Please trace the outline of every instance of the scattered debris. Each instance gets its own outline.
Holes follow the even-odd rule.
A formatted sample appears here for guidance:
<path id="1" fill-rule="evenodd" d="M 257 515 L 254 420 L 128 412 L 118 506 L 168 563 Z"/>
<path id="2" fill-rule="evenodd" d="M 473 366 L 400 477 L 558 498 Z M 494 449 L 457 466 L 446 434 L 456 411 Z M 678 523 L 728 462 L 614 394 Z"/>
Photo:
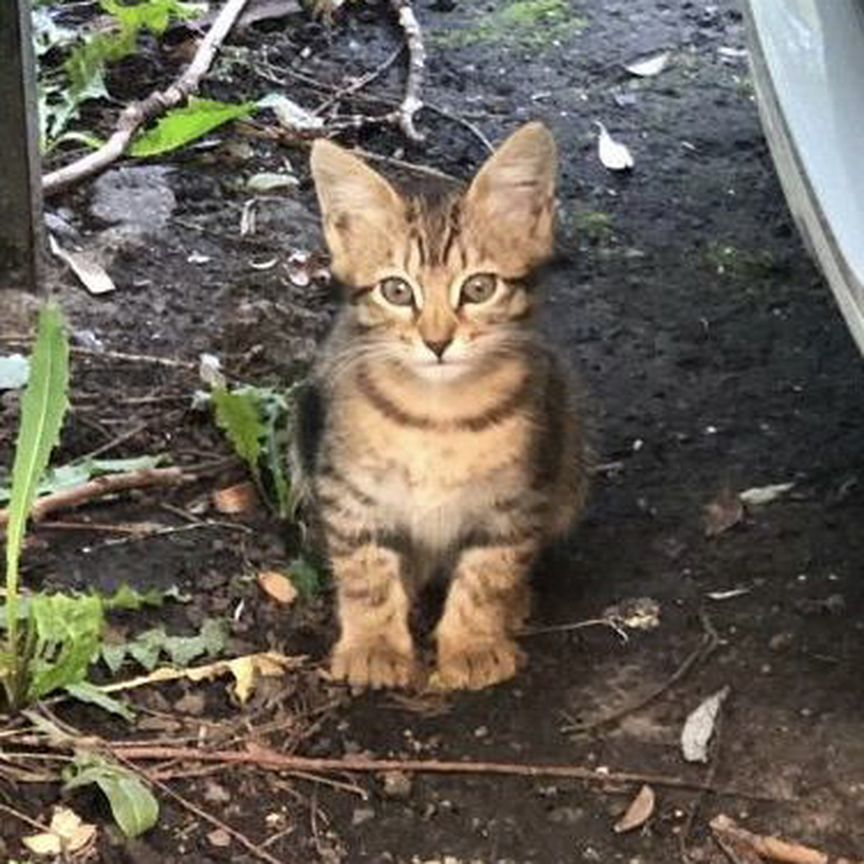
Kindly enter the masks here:
<path id="1" fill-rule="evenodd" d="M 324 125 L 324 120 L 301 106 L 281 93 L 272 93 L 257 101 L 257 105 L 262 108 L 267 108 L 273 111 L 281 127 L 291 131 L 309 132 L 320 131 Z"/>
<path id="2" fill-rule="evenodd" d="M 715 537 L 719 536 L 738 524 L 743 520 L 745 513 L 743 504 L 739 495 L 735 494 L 732 489 L 725 489 L 711 502 L 704 508 L 704 519 L 705 533 L 707 537 Z"/>
<path id="3" fill-rule="evenodd" d="M 44 857 L 61 857 L 65 860 L 67 855 L 86 852 L 95 841 L 97 830 L 95 825 L 83 822 L 79 816 L 67 807 L 57 807 L 54 811 L 48 831 L 22 838 L 23 843 L 32 854 Z"/>
<path id="4" fill-rule="evenodd" d="M 731 688 L 727 686 L 705 700 L 687 717 L 681 735 L 681 745 L 684 758 L 689 762 L 698 762 L 707 763 L 708 759 L 707 748 L 714 731 L 715 723 L 722 704 L 729 694 Z"/>
<path id="5" fill-rule="evenodd" d="M 386 771 L 383 776 L 383 793 L 387 798 L 404 800 L 410 797 L 412 789 L 412 782 L 410 777 L 405 771 Z"/>
<path id="6" fill-rule="evenodd" d="M 654 629 L 660 625 L 660 617 L 661 607 L 659 602 L 653 598 L 648 597 L 626 598 L 604 610 L 602 618 L 612 621 L 625 628 L 636 630 L 647 630 Z"/>
<path id="7" fill-rule="evenodd" d="M 54 236 L 49 233 L 49 248 L 55 256 L 68 265 L 78 279 L 91 295 L 97 296 L 116 291 L 116 286 L 107 272 L 91 253 L 80 251 L 68 251 L 62 248 Z"/>
<path id="8" fill-rule="evenodd" d="M 763 860 L 790 864 L 861 864 L 844 858 L 832 858 L 827 854 L 812 848 L 770 836 L 756 834 L 738 826 L 734 820 L 721 813 L 711 820 L 710 827 L 717 842 L 734 864 L 748 864 L 752 861 L 758 864 Z"/>
<path id="9" fill-rule="evenodd" d="M 721 591 L 708 592 L 706 596 L 710 599 L 716 601 L 723 601 L 736 598 L 751 593 L 752 589 L 747 587 L 740 587 L 737 588 Z"/>
<path id="10" fill-rule="evenodd" d="M 598 121 L 594 121 L 599 130 L 598 143 L 598 153 L 601 163 L 608 169 L 614 171 L 623 171 L 633 169 L 635 162 L 632 155 L 627 146 L 613 139 L 604 125 Z"/>
<path id="11" fill-rule="evenodd" d="M 246 187 L 250 192 L 257 193 L 265 193 L 283 189 L 291 189 L 295 188 L 299 185 L 299 181 L 295 174 L 274 172 L 261 172 L 250 176 L 246 183 Z"/>
<path id="12" fill-rule="evenodd" d="M 291 605 L 296 599 L 299 593 L 290 578 L 278 571 L 265 571 L 258 574 L 258 584 L 267 595 L 281 605 Z"/>
<path id="13" fill-rule="evenodd" d="M 207 839 L 211 846 L 218 848 L 225 848 L 231 845 L 231 837 L 229 833 L 223 829 L 217 828 L 207 834 Z"/>
<path id="14" fill-rule="evenodd" d="M 663 52 L 625 65 L 625 69 L 633 75 L 639 77 L 652 77 L 658 75 L 666 67 L 670 56 L 669 52 Z"/>
<path id="15" fill-rule="evenodd" d="M 739 497 L 742 503 L 748 506 L 761 506 L 772 502 L 785 495 L 794 488 L 795 482 L 788 482 L 758 487 L 751 488 L 740 493 Z"/>
<path id="16" fill-rule="evenodd" d="M 624 833 L 639 828 L 649 820 L 655 810 L 655 793 L 648 784 L 642 786 L 624 814 L 613 827 L 614 833 Z"/>

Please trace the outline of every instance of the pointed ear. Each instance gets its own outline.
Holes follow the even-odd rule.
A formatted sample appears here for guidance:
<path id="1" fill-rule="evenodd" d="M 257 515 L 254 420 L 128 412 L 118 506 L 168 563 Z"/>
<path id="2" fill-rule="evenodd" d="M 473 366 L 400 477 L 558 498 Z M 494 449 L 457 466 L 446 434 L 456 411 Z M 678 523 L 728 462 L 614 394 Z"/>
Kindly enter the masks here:
<path id="1" fill-rule="evenodd" d="M 557 173 L 557 148 L 551 132 L 542 123 L 534 122 L 521 127 L 486 162 L 474 179 L 466 195 L 465 204 L 466 224 L 471 238 L 484 256 L 493 261 L 502 275 L 517 278 L 525 275 L 552 254 L 554 240 L 555 188 Z"/>
<path id="2" fill-rule="evenodd" d="M 348 286 L 363 287 L 372 284 L 381 268 L 389 262 L 396 237 L 405 230 L 405 206 L 399 195 L 388 182 L 359 159 L 337 145 L 322 139 L 313 144 L 311 155 L 311 169 L 322 214 L 325 238 L 332 257 L 331 269 L 336 277 Z"/>

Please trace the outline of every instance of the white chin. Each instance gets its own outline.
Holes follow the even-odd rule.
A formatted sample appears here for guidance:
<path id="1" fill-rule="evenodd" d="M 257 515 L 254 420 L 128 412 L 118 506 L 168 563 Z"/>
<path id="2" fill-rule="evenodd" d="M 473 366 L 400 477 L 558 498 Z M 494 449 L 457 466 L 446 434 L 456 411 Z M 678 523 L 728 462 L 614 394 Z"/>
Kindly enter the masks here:
<path id="1" fill-rule="evenodd" d="M 418 363 L 414 365 L 413 369 L 418 376 L 426 380 L 433 381 L 448 381 L 460 377 L 467 370 L 467 364 L 458 362 L 433 362 Z"/>

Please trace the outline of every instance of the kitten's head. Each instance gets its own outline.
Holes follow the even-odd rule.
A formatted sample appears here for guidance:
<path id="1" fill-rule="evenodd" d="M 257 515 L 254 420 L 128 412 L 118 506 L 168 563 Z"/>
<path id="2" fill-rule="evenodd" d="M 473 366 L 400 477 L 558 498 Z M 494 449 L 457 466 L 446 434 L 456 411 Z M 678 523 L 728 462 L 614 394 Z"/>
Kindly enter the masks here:
<path id="1" fill-rule="evenodd" d="M 311 165 L 323 217 L 324 232 L 332 257 L 332 273 L 348 288 L 347 314 L 353 316 L 369 354 L 379 354 L 426 378 L 444 380 L 456 377 L 502 352 L 518 338 L 531 311 L 533 300 L 523 280 L 550 255 L 553 247 L 554 207 L 557 154 L 553 135 L 540 123 L 530 123 L 513 134 L 488 160 L 465 191 L 445 189 L 434 195 L 416 196 L 400 194 L 388 181 L 341 147 L 322 140 L 313 145 Z"/>

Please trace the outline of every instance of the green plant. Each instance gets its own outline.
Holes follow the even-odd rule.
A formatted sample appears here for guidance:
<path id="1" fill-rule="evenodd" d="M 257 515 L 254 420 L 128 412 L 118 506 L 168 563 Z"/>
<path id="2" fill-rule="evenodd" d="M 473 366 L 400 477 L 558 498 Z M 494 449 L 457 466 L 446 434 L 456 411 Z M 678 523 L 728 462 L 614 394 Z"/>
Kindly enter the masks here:
<path id="1" fill-rule="evenodd" d="M 39 318 L 37 339 L 31 360 L 30 376 L 22 401 L 20 426 L 12 472 L 12 488 L 6 539 L 6 596 L 7 638 L 6 649 L 0 655 L 0 675 L 9 703 L 15 707 L 24 699 L 28 688 L 28 658 L 39 636 L 31 627 L 22 638 L 20 614 L 20 590 L 19 567 L 28 516 L 53 449 L 57 443 L 68 403 L 68 344 L 60 311 L 56 306 L 48 305 L 42 311 Z"/>
<path id="2" fill-rule="evenodd" d="M 285 471 L 288 421 L 290 414 L 290 396 L 268 388 L 245 386 L 230 390 L 224 385 L 213 386 L 212 398 L 217 424 L 224 430 L 238 455 L 247 463 L 253 478 L 265 500 L 270 500 L 269 487 L 275 500 L 275 508 L 281 517 L 288 517 L 291 507 L 290 482 Z"/>
<path id="3" fill-rule="evenodd" d="M 108 97 L 105 79 L 107 66 L 136 53 L 140 33 L 148 32 L 156 36 L 162 35 L 172 21 L 193 18 L 201 12 L 202 6 L 175 0 L 146 0 L 133 4 L 126 4 L 113 0 L 100 0 L 101 9 L 109 16 L 110 26 L 104 31 L 79 35 L 79 31 L 57 25 L 50 9 L 40 8 L 34 11 L 34 46 L 40 65 L 38 96 L 40 120 L 40 141 L 43 152 L 48 152 L 60 142 L 72 139 L 98 145 L 98 141 L 85 133 L 67 131 L 69 124 L 79 117 L 81 108 L 86 101 Z M 62 64 L 47 67 L 47 57 L 52 50 L 67 54 Z"/>

